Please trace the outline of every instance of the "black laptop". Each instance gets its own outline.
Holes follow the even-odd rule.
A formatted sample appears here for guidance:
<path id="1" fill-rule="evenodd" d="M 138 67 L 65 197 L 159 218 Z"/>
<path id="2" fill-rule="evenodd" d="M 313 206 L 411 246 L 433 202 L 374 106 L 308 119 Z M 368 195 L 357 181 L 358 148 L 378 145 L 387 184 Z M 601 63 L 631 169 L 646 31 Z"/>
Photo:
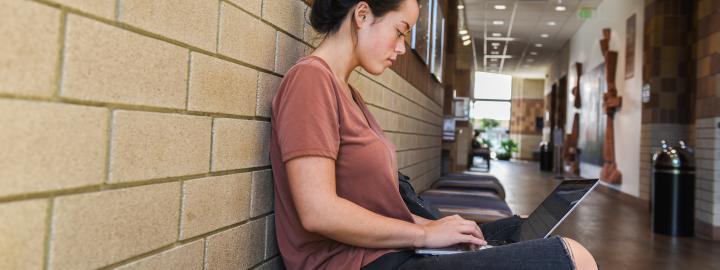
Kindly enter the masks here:
<path id="1" fill-rule="evenodd" d="M 488 241 L 488 245 L 479 249 L 491 248 L 495 246 L 534 239 L 547 238 L 580 203 L 599 183 L 599 179 L 584 179 L 582 180 L 566 180 L 559 184 L 555 189 L 530 215 L 522 224 L 517 235 L 511 237 L 511 242 L 497 241 Z M 428 248 L 416 249 L 415 252 L 419 254 L 428 254 L 435 255 L 452 254 L 472 251 L 464 245 L 457 245 L 452 247 L 442 248 Z"/>

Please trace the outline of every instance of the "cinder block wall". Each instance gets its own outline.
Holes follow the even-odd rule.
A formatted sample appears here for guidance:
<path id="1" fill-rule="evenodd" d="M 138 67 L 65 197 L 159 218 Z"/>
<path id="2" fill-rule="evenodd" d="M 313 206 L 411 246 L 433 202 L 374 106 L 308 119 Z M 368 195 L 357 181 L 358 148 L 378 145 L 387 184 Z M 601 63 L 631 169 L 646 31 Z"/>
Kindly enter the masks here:
<path id="1" fill-rule="evenodd" d="M 283 75 L 296 60 L 309 52 L 318 41 L 304 19 L 309 7 L 300 0 L 179 1 L 161 0 L 3 0 L 0 6 L 0 163 L 0 269 L 275 269 L 283 267 L 275 244 L 272 177 L 268 153 L 270 129 L 270 102 Z M 361 72 L 353 73 L 352 82 L 360 91 L 383 127 L 398 147 L 399 166 L 421 190 L 440 175 L 441 106 L 390 70 L 378 78 Z"/>

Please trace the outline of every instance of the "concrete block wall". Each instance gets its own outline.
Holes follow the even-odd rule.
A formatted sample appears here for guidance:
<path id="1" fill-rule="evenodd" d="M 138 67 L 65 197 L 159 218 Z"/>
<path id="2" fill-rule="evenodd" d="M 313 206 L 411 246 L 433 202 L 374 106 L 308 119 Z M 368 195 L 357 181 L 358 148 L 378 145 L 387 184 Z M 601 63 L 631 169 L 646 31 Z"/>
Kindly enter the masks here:
<path id="1" fill-rule="evenodd" d="M 128 0 L 4 0 L 0 4 L 0 106 L 0 217 L 0 269 L 282 269 L 282 264 L 275 241 L 272 177 L 268 153 L 270 133 L 270 102 L 284 73 L 295 61 L 311 51 L 318 40 L 306 22 L 307 5 L 300 0 L 154 1 Z M 363 72 L 353 73 L 352 84 L 360 91 L 390 138 L 398 145 L 399 169 L 410 176 L 420 190 L 440 175 L 441 106 L 389 69 L 383 76 L 371 76 Z"/>

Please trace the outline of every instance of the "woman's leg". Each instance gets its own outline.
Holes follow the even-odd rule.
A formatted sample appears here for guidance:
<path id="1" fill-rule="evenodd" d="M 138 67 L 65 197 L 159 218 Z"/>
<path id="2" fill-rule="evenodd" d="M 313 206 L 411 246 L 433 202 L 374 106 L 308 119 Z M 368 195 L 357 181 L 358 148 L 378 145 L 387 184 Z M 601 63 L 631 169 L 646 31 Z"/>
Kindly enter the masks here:
<path id="1" fill-rule="evenodd" d="M 563 237 L 562 239 L 566 249 L 578 270 L 597 270 L 598 268 L 594 258 L 587 249 L 573 239 Z"/>
<path id="2" fill-rule="evenodd" d="M 517 269 L 532 270 L 573 270 L 575 264 L 571 258 L 572 258 L 565 246 L 565 242 L 559 237 L 532 240 L 489 248 L 477 251 L 450 255 L 430 256 L 425 256 L 415 255 L 400 266 L 398 270 L 432 270 L 436 269 L 471 270 L 479 269 L 488 270 L 513 270 Z"/>

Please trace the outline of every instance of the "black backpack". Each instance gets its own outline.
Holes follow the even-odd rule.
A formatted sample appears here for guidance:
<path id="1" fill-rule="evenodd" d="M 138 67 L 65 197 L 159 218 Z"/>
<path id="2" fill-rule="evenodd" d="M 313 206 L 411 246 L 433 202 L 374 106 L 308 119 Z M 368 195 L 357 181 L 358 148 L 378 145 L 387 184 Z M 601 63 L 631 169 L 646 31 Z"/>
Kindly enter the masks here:
<path id="1" fill-rule="evenodd" d="M 413 187 L 408 180 L 411 178 L 403 174 L 398 171 L 399 189 L 400 194 L 403 200 L 411 213 L 424 218 L 432 220 L 436 220 L 441 217 L 439 211 L 431 205 L 429 201 L 423 200 L 415 191 Z"/>

